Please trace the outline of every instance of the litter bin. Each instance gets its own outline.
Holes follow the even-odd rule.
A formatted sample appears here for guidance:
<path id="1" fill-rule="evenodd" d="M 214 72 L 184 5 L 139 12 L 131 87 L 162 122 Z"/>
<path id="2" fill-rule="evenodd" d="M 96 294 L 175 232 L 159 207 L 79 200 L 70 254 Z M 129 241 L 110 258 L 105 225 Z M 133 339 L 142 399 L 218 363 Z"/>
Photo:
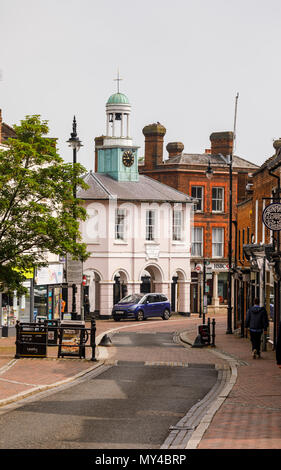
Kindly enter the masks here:
<path id="1" fill-rule="evenodd" d="M 8 331 L 9 327 L 7 326 L 2 326 L 2 337 L 8 337 Z"/>

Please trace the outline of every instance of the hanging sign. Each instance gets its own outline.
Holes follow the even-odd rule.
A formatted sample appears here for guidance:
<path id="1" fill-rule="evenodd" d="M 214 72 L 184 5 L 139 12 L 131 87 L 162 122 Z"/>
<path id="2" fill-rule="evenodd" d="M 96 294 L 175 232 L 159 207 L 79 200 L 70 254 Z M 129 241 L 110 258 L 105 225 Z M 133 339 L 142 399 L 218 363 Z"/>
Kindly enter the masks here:
<path id="1" fill-rule="evenodd" d="M 269 229 L 273 231 L 280 231 L 281 229 L 281 203 L 272 203 L 265 207 L 262 214 L 262 220 L 265 226 Z"/>

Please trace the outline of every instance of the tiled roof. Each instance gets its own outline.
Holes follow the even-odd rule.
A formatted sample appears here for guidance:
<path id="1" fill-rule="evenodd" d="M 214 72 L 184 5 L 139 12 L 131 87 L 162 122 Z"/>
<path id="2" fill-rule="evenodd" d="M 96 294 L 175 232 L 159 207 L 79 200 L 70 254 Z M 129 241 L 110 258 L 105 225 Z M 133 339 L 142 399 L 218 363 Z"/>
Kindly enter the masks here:
<path id="1" fill-rule="evenodd" d="M 143 175 L 139 175 L 139 182 L 123 182 L 115 180 L 109 176 L 104 174 L 89 172 L 84 178 L 85 183 L 90 187 L 86 190 L 79 188 L 77 192 L 77 197 L 84 200 L 89 200 L 93 199 L 97 200 L 116 199 L 130 201 L 141 201 L 170 202 L 189 203 L 193 202 L 193 198 L 171 187 L 149 177 Z"/>
<path id="2" fill-rule="evenodd" d="M 213 155 L 208 153 L 200 154 L 187 154 L 185 153 L 180 155 L 172 157 L 165 161 L 165 165 L 176 164 L 200 165 L 204 166 L 208 165 L 208 162 L 210 159 L 211 165 L 221 166 L 225 166 L 226 164 L 220 155 Z M 233 158 L 233 168 L 250 169 L 256 170 L 260 167 L 238 156 L 234 155 Z"/>

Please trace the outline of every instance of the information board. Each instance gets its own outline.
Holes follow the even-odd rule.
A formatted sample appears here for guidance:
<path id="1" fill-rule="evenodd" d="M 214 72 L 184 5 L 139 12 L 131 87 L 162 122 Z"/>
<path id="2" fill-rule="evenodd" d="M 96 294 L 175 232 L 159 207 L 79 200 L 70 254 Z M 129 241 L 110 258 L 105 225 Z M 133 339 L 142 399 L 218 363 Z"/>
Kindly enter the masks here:
<path id="1" fill-rule="evenodd" d="M 59 344 L 58 357 L 70 356 L 81 357 L 85 357 L 85 336 L 87 336 L 85 328 L 85 322 L 81 321 L 62 321 L 60 326 L 61 328 Z"/>

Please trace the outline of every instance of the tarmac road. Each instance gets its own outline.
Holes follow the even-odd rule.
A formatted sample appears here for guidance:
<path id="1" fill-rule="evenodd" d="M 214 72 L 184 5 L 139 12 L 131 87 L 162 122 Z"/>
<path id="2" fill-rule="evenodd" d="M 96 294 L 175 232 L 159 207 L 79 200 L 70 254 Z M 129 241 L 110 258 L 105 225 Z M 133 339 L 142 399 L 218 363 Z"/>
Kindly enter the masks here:
<path id="1" fill-rule="evenodd" d="M 112 337 L 116 354 L 109 364 L 104 365 L 85 376 L 75 383 L 27 400 L 10 411 L 0 415 L 0 429 L 4 430 L 0 436 L 0 449 L 159 449 L 169 434 L 171 426 L 175 426 L 187 413 L 190 408 L 203 398 L 216 383 L 218 374 L 214 364 L 161 363 L 153 362 L 153 358 L 157 356 L 157 351 L 168 347 L 171 361 L 173 360 L 173 352 L 184 347 L 173 342 L 173 332 L 144 333 L 122 331 Z M 125 360 L 121 353 L 126 350 L 126 354 L 139 348 L 151 357 L 149 362 L 141 357 Z"/>

